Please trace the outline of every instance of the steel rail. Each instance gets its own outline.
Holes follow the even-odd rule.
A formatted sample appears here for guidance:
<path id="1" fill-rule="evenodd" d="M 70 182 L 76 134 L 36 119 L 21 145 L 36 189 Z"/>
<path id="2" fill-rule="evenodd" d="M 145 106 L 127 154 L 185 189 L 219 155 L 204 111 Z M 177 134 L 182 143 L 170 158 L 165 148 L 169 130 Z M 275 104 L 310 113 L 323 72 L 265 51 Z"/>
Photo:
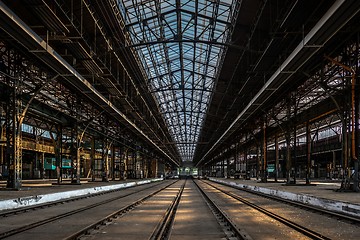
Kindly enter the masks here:
<path id="1" fill-rule="evenodd" d="M 164 215 L 162 220 L 159 223 L 150 237 L 149 240 L 169 239 L 170 230 L 174 220 L 178 205 L 179 205 L 181 198 L 182 194 L 186 184 L 186 179 L 184 183 L 181 187 L 179 191 L 171 204 Z"/>
<path id="2" fill-rule="evenodd" d="M 56 205 L 75 201 L 92 197 L 100 196 L 101 195 L 108 194 L 121 191 L 125 189 L 131 188 L 133 187 L 125 187 L 127 188 L 122 188 L 111 190 L 95 193 L 88 195 L 89 194 L 58 200 L 45 203 L 29 206 L 22 207 L 14 209 L 6 210 L 1 210 L 0 213 L 0 217 L 7 217 L 13 215 L 18 215 L 22 213 L 25 213 L 31 210 L 42 209 L 46 207 L 50 207 Z M 156 184 L 155 184 L 148 187 L 123 196 L 124 197 L 137 193 L 141 191 L 149 189 L 153 187 L 155 187 L 161 184 L 161 182 Z"/>
<path id="3" fill-rule="evenodd" d="M 301 233 L 311 238 L 311 239 L 324 240 L 329 240 L 331 239 L 319 233 L 300 225 L 281 216 L 267 210 L 235 194 L 228 191 L 223 190 L 217 187 L 212 184 L 202 181 L 206 184 L 221 192 L 251 207 L 280 222 Z"/>
<path id="4" fill-rule="evenodd" d="M 78 213 L 86 211 L 91 209 L 120 199 L 137 193 L 143 191 L 141 190 L 136 192 L 135 192 L 105 200 L 100 202 L 71 211 L 52 217 L 48 218 L 42 220 L 37 222 L 31 223 L 27 225 L 12 229 L 8 231 L 0 233 L 0 239 L 1 239 L 12 236 L 31 229 L 44 225 L 66 217 L 74 215 Z M 157 190 L 151 194 L 144 198 L 150 198 L 148 197 L 151 196 L 159 192 L 175 183 L 176 182 L 172 182 L 172 183 L 167 185 L 159 190 Z M 99 222 L 104 222 L 103 218 L 102 220 L 98 221 Z M 137 202 L 138 202 L 144 199 L 143 197 L 142 199 L 138 200 Z M 66 238 L 69 239 L 77 239 L 75 238 Z M 76 233 L 77 234 L 82 231 L 80 231 Z M 73 235 L 70 236 L 75 236 L 75 234 Z"/>
<path id="5" fill-rule="evenodd" d="M 195 184 L 198 188 L 201 194 L 202 194 L 206 201 L 222 218 L 223 219 L 229 224 L 231 230 L 238 239 L 247 240 L 252 240 L 252 238 L 245 230 L 241 229 L 239 229 L 233 221 L 227 216 L 225 212 L 223 212 L 219 206 L 212 200 L 211 199 L 205 191 L 200 187 L 196 181 L 194 181 Z"/>
<path id="6" fill-rule="evenodd" d="M 360 224 L 360 217 L 358 217 L 344 213 L 331 211 L 324 208 L 317 207 L 299 202 L 293 201 L 279 197 L 259 192 L 253 191 L 249 189 L 245 189 L 234 186 L 230 186 L 225 184 L 219 183 L 218 184 L 233 188 L 242 191 L 246 192 L 266 198 L 290 205 L 300 208 L 302 208 L 311 211 L 317 212 L 323 214 L 325 214 L 338 219 L 342 219 L 343 220 L 352 222 L 356 224 Z"/>
<path id="7" fill-rule="evenodd" d="M 107 222 L 111 221 L 111 219 L 118 217 L 116 216 L 122 215 L 133 209 L 137 206 L 141 204 L 148 199 L 152 197 L 165 189 L 179 181 L 180 180 L 177 180 L 154 192 L 120 209 L 114 212 L 99 220 L 92 224 L 87 226 L 75 233 L 63 239 L 64 240 L 75 240 L 82 236 L 83 235 L 87 235 L 92 229 L 96 229 L 99 225 L 103 225 Z"/>

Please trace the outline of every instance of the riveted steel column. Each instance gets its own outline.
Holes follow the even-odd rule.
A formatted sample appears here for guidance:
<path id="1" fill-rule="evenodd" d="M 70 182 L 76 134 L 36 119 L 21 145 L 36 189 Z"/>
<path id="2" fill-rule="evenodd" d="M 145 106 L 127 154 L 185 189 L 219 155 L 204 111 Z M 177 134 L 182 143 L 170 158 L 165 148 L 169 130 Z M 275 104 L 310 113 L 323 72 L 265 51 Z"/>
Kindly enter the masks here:
<path id="1" fill-rule="evenodd" d="M 90 142 L 91 147 L 90 151 L 91 171 L 91 181 L 95 181 L 95 138 L 93 137 L 91 137 L 91 144 Z"/>
<path id="2" fill-rule="evenodd" d="M 109 150 L 110 144 L 109 144 L 107 139 L 103 139 L 102 146 L 102 181 L 104 182 L 108 182 L 108 172 L 109 174 L 108 168 L 109 164 L 108 160 Z"/>
<path id="3" fill-rule="evenodd" d="M 308 120 L 306 123 L 306 152 L 307 160 L 306 177 L 306 184 L 310 184 L 311 168 L 311 138 L 310 125 Z"/>
<path id="4" fill-rule="evenodd" d="M 6 116 L 5 114 L 5 110 L 1 104 L 0 107 L 0 165 L 1 169 L 0 170 L 2 174 L 3 173 L 4 157 L 5 150 L 4 152 L 5 147 L 4 147 L 6 142 L 5 139 L 5 120 Z M 3 92 L 1 91 L 0 91 L 1 94 Z M 0 103 L 2 104 L 1 101 Z"/>
<path id="5" fill-rule="evenodd" d="M 287 119 L 288 123 L 285 134 L 286 144 L 286 182 L 289 184 L 291 180 L 290 181 L 291 168 L 292 164 L 291 163 L 291 131 L 290 133 L 291 127 L 290 121 L 291 117 L 291 103 L 290 99 L 288 99 L 287 110 L 286 115 L 287 113 Z"/>
<path id="6" fill-rule="evenodd" d="M 279 174 L 279 144 L 278 135 L 279 134 L 275 133 L 275 170 L 274 168 L 275 172 L 275 182 L 279 181 L 278 180 Z"/>
<path id="7" fill-rule="evenodd" d="M 257 181 L 260 177 L 261 178 L 262 161 L 261 158 L 261 148 L 258 144 L 256 147 L 256 156 L 257 162 L 256 177 Z"/>
<path id="8" fill-rule="evenodd" d="M 80 184 L 80 143 L 81 135 L 79 132 L 78 126 L 76 123 L 75 126 L 72 127 L 71 131 L 72 149 L 71 153 L 72 161 L 72 166 L 71 183 L 78 184 Z"/>
<path id="9" fill-rule="evenodd" d="M 20 189 L 22 185 L 22 133 L 20 117 L 21 106 L 21 102 L 19 96 L 21 91 L 20 84 L 20 79 L 15 79 L 15 86 L 12 91 L 9 100 L 9 105 L 7 108 L 7 145 L 7 159 L 8 163 L 9 175 L 7 182 L 7 188 Z"/>
<path id="10" fill-rule="evenodd" d="M 117 149 L 114 144 L 113 144 L 111 148 L 111 177 L 114 182 L 115 178 L 116 170 L 115 165 L 116 149 Z"/>
<path id="11" fill-rule="evenodd" d="M 265 120 L 263 124 L 263 147 L 262 170 L 262 176 L 261 181 L 263 182 L 267 182 L 267 144 L 266 127 L 267 129 L 266 117 Z"/>
<path id="12" fill-rule="evenodd" d="M 57 183 L 60 184 L 62 180 L 62 127 L 61 125 L 57 125 L 56 128 L 56 137 L 54 140 L 54 145 L 56 164 L 55 162 L 56 167 L 57 179 Z"/>
<path id="13" fill-rule="evenodd" d="M 360 192 L 359 179 L 359 136 L 360 138 L 359 129 L 359 116 L 360 116 L 359 112 L 359 108 L 360 100 L 359 102 L 360 95 L 360 91 L 359 86 L 360 85 L 355 83 L 356 77 L 355 73 L 352 77 L 353 84 L 352 84 L 355 89 L 354 90 L 354 109 L 355 107 L 354 116 L 355 114 L 354 119 L 355 119 L 353 124 L 355 124 L 353 131 L 355 131 L 354 135 L 353 133 L 354 138 L 353 145 L 354 143 L 353 149 L 354 153 L 352 159 L 354 166 L 354 171 L 353 178 L 354 182 L 353 187 L 353 191 L 358 192 Z"/>

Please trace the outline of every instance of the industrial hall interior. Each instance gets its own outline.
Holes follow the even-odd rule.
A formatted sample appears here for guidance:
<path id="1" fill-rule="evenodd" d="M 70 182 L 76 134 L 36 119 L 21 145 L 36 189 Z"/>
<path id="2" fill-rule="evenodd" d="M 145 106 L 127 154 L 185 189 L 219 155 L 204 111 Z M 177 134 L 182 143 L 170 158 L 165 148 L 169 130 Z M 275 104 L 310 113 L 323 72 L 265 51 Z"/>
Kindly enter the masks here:
<path id="1" fill-rule="evenodd" d="M 69 0 L 0 0 L 0 217 L 9 217 L 9 223 L 0 223 L 0 238 L 30 239 L 40 232 L 57 232 L 59 239 L 112 239 L 122 235 L 124 239 L 201 239 L 360 239 L 360 176 L 359 172 L 360 142 L 360 1 L 353 0 Z M 323 222 L 324 227 L 293 217 L 294 225 L 309 225 L 307 230 L 289 230 L 293 225 L 281 222 L 281 230 L 259 233 L 259 224 L 271 216 L 240 218 L 237 214 L 245 214 L 234 205 L 247 205 L 239 199 L 242 191 L 247 195 L 260 194 L 328 211 L 330 215 L 335 213 L 351 219 L 344 220 L 343 227 Z M 33 211 L 34 221 L 47 216 L 45 205 L 61 202 L 74 206 L 78 200 L 100 204 L 106 194 L 122 194 L 121 205 L 131 201 L 137 204 L 121 208 L 131 209 L 114 216 L 104 210 L 104 206 L 87 215 L 73 215 L 74 219 L 86 219 L 93 228 L 66 225 L 77 220 L 65 220 L 64 213 L 56 211 L 57 218 L 64 218 L 62 228 L 55 230 L 32 224 L 25 227 L 18 222 L 27 220 L 18 211 L 39 206 L 44 208 Z M 134 217 L 136 209 L 147 206 L 153 211 L 164 208 L 164 217 L 144 223 L 151 214 Z M 251 199 L 262 204 L 263 214 L 274 207 L 267 201 L 274 201 L 281 208 L 289 208 L 288 203 L 265 199 L 259 195 L 251 195 Z M 217 218 L 217 210 L 232 228 L 230 236 Z M 321 225 L 319 213 L 303 213 Z M 94 227 L 93 213 L 102 219 L 101 227 Z M 136 230 L 130 216 L 145 227 Z M 112 223 L 105 223 L 101 214 L 113 217 Z M 291 207 L 295 210 L 283 210 L 279 215 L 289 211 L 296 213 L 307 210 Z M 69 199 L 79 199 L 73 203 L 68 203 Z M 269 228 L 277 227 L 269 222 Z"/>

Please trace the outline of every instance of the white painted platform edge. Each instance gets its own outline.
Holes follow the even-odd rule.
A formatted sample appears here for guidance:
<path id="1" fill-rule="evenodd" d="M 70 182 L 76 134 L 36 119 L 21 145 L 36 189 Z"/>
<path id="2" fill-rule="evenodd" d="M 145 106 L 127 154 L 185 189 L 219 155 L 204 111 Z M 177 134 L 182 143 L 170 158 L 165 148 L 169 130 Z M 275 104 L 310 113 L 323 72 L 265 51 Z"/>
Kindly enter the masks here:
<path id="1" fill-rule="evenodd" d="M 105 186 L 94 187 L 82 189 L 73 190 L 69 191 L 38 195 L 28 196 L 14 199 L 4 200 L 0 201 L 0 210 L 6 210 L 19 208 L 29 206 L 51 202 L 69 198 L 92 194 L 107 191 L 131 187 L 138 185 L 141 185 L 149 183 L 163 180 L 163 178 L 155 178 L 153 179 L 148 179 L 135 182 L 128 182 L 117 184 Z"/>
<path id="2" fill-rule="evenodd" d="M 340 212 L 348 214 L 355 216 L 360 217 L 360 205 L 344 202 L 329 199 L 321 198 L 309 195 L 287 192 L 279 190 L 260 187 L 257 186 L 247 185 L 240 183 L 226 181 L 219 179 L 213 178 L 209 178 L 209 180 L 230 186 L 234 186 L 243 189 L 248 189 L 253 191 L 275 196 L 289 200 L 295 201 L 301 203 L 323 208 L 328 210 Z"/>

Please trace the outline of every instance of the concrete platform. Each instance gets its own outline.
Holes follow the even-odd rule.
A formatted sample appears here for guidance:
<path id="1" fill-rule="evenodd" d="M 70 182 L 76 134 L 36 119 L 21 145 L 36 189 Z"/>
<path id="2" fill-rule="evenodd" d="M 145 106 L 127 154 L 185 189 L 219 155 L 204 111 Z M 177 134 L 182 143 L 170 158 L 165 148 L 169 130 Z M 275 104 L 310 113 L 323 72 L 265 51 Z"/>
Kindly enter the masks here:
<path id="1" fill-rule="evenodd" d="M 360 217 L 360 192 L 337 192 L 336 190 L 340 189 L 341 184 L 341 180 L 313 180 L 310 185 L 305 185 L 305 180 L 297 180 L 298 184 L 292 185 L 286 185 L 284 180 L 280 180 L 277 182 L 270 180 L 265 184 L 254 179 L 249 180 L 218 178 L 208 178 L 212 181 L 222 183 L 230 186 L 234 186 L 259 192 L 307 204 L 328 209 L 328 210 L 340 212 L 355 216 Z"/>
<path id="2" fill-rule="evenodd" d="M 0 211 L 3 210 L 13 209 L 45 203 L 78 196 L 87 195 L 112 190 L 140 185 L 163 180 L 162 178 L 155 178 L 153 179 L 143 179 L 137 180 L 133 179 L 118 181 L 103 182 L 99 181 L 88 181 L 91 179 L 81 179 L 80 184 L 72 184 L 68 181 L 64 181 L 61 185 L 56 184 L 56 180 L 51 180 L 47 179 L 43 180 L 22 180 L 22 188 L 19 190 L 10 190 L 6 188 L 6 181 L 0 181 Z"/>

